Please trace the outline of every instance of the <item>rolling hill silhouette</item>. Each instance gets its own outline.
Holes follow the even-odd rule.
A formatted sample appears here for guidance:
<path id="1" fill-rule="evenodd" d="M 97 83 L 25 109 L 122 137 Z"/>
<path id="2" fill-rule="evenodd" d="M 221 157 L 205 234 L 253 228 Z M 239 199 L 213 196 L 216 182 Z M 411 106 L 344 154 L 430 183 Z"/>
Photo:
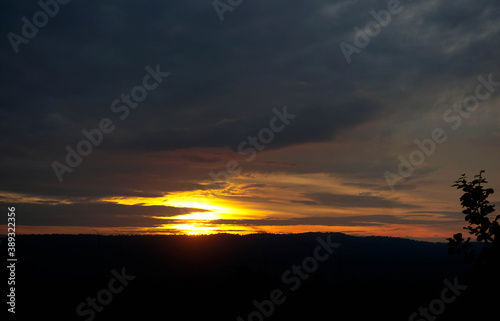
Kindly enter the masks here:
<path id="1" fill-rule="evenodd" d="M 235 320 L 240 316 L 244 321 L 257 308 L 253 302 L 261 303 L 268 299 L 272 290 L 279 289 L 286 299 L 282 304 L 275 304 L 269 317 L 261 316 L 263 320 L 332 320 L 339 319 L 362 320 L 376 318 L 387 320 L 408 320 L 411 314 L 440 295 L 445 279 L 452 280 L 458 276 L 461 283 L 471 284 L 471 268 L 461 257 L 447 255 L 447 244 L 426 242 L 390 237 L 359 237 L 336 233 L 307 233 L 284 235 L 259 234 L 243 236 L 223 234 L 206 236 L 164 236 L 30 235 L 18 235 L 16 251 L 19 259 L 16 273 L 17 319 L 46 316 L 53 320 L 92 320 L 89 315 L 77 315 L 76 308 L 89 297 L 94 297 L 102 289 L 107 289 L 116 272 L 126 268 L 126 274 L 134 277 L 101 311 L 95 312 L 95 320 L 146 320 L 154 318 L 192 320 L 206 319 Z M 476 293 L 472 285 L 439 315 L 439 320 L 461 320 L 468 310 L 465 304 Z M 328 238 L 340 245 L 326 260 L 314 264 L 304 259 L 313 256 L 319 238 Z M 289 275 L 287 284 L 283 280 L 284 272 L 302 264 L 302 269 L 313 269 L 295 290 L 290 289 L 299 282 Z M 261 320 L 255 313 L 252 320 Z M 321 252 L 326 257 L 326 249 Z"/>

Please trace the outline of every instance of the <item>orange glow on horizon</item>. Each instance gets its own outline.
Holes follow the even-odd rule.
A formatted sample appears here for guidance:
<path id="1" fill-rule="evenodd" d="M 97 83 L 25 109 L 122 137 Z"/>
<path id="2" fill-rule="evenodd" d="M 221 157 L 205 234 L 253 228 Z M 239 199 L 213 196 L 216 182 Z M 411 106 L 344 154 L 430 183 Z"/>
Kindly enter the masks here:
<path id="1" fill-rule="evenodd" d="M 151 228 L 147 227 L 98 227 L 96 228 L 84 226 L 22 226 L 16 227 L 16 233 L 20 235 L 23 234 L 98 234 L 107 235 L 130 234 L 159 235 L 209 235 L 223 233 L 245 235 L 258 233 L 289 234 L 313 232 L 341 232 L 349 235 L 362 236 L 387 236 L 394 237 L 426 239 L 441 239 L 444 243 L 446 238 L 454 234 L 455 231 L 451 231 L 430 230 L 424 227 L 418 228 L 385 227 L 381 228 L 372 228 L 361 231 L 359 227 L 308 225 L 284 226 L 254 226 L 250 227 L 246 226 L 226 225 L 210 226 L 210 224 L 198 222 L 191 222 L 188 224 L 167 224 Z M 0 225 L 0 228 L 7 229 L 5 225 Z"/>
<path id="2" fill-rule="evenodd" d="M 448 237 L 454 233 L 446 227 L 412 224 L 411 220 L 418 219 L 414 215 L 408 218 L 408 224 L 401 224 L 347 225 L 339 225 L 335 226 L 323 225 L 272 224 L 272 219 L 286 220 L 293 218 L 306 218 L 310 216 L 339 217 L 347 217 L 351 215 L 376 215 L 383 211 L 388 215 L 398 215 L 402 212 L 395 208 L 355 208 L 320 205 L 311 206 L 292 201 L 305 200 L 301 191 L 312 186 L 320 191 L 340 192 L 342 188 L 347 195 L 357 195 L 353 190 L 347 191 L 343 185 L 330 177 L 316 174 L 292 176 L 280 175 L 243 177 L 234 178 L 225 190 L 202 190 L 177 192 L 154 198 L 118 198 L 102 199 L 101 201 L 125 205 L 154 206 L 164 206 L 170 208 L 170 215 L 152 217 L 159 222 L 151 227 L 137 228 L 137 233 L 172 234 L 198 235 L 224 233 L 247 234 L 264 232 L 278 234 L 316 232 L 339 232 L 367 236 L 371 235 L 380 236 L 430 238 Z M 246 189 L 243 187 L 253 183 L 259 183 L 263 188 Z M 172 215 L 171 208 L 179 208 L 179 215 Z M 290 186 L 296 184 L 296 188 L 283 188 L 279 185 Z M 441 221 L 437 216 L 431 219 L 437 222 Z M 245 221 L 238 225 L 238 220 L 251 220 L 251 222 Z M 356 187 L 357 193 L 364 192 Z M 229 220 L 225 222 L 217 222 L 217 220 Z"/>
<path id="3" fill-rule="evenodd" d="M 144 226 L 135 220 L 137 226 L 115 227 L 53 226 L 19 226 L 19 234 L 49 234 L 53 233 L 74 234 L 90 234 L 98 232 L 104 234 L 178 234 L 195 235 L 225 233 L 241 234 L 264 233 L 280 234 L 314 232 L 342 232 L 347 234 L 404 237 L 431 238 L 444 238 L 449 237 L 461 229 L 460 223 L 439 212 L 450 211 L 454 196 L 436 197 L 429 202 L 419 190 L 402 190 L 393 195 L 387 192 L 374 192 L 359 186 L 346 184 L 341 179 L 324 174 L 254 174 L 235 177 L 221 189 L 172 192 L 159 197 L 114 197 L 95 200 L 95 204 L 103 202 L 132 206 L 142 207 L 155 206 L 165 207 L 165 211 L 153 211 L 155 216 L 145 216 Z M 388 200 L 388 206 L 368 206 L 352 204 L 346 206 L 341 202 L 322 202 L 310 197 L 305 191 L 312 193 L 357 196 L 366 196 Z M 38 196 L 9 194 L 3 197 L 9 200 L 15 199 L 35 204 L 46 199 Z M 380 218 L 368 219 L 370 215 L 379 216 L 396 216 L 395 220 Z M 71 200 L 57 199 L 48 199 L 58 204 L 68 204 Z M 349 216 L 361 216 L 366 218 L 349 220 Z M 402 207 L 397 204 L 409 204 L 415 207 Z M 320 220 L 324 218 L 340 218 L 331 220 Z M 207 186 L 206 180 L 198 183 Z"/>

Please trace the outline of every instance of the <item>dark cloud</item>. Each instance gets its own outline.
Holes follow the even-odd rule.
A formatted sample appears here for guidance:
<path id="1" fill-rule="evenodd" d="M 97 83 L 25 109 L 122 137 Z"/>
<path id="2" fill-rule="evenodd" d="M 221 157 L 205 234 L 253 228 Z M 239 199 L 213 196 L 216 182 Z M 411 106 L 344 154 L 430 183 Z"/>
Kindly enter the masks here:
<path id="1" fill-rule="evenodd" d="M 194 212 L 202 212 L 207 211 L 202 209 L 188 208 L 181 208 L 161 206 L 121 205 L 120 204 L 97 202 L 93 203 L 85 202 L 87 203 L 63 204 L 39 204 L 23 203 L 15 204 L 16 209 L 16 213 L 19 213 L 16 222 L 19 226 L 27 225 L 42 226 L 74 226 L 97 227 L 151 227 L 166 223 L 163 219 L 152 218 L 155 217 L 168 217 L 187 214 Z M 13 203 L 1 203 L 3 207 L 13 206 Z"/>
<path id="2" fill-rule="evenodd" d="M 229 220 L 215 220 L 211 221 L 212 224 L 217 225 L 221 224 L 247 226 L 276 226 L 299 225 L 312 225 L 335 226 L 374 226 L 386 224 L 403 224 L 418 225 L 422 224 L 427 225 L 446 225 L 451 223 L 449 222 L 437 222 L 434 220 L 426 220 L 406 219 L 402 217 L 391 215 L 351 215 L 353 216 L 333 217 L 311 217 L 282 219 L 251 219 Z"/>
<path id="3" fill-rule="evenodd" d="M 371 208 L 417 208 L 421 206 L 411 204 L 407 204 L 394 200 L 387 199 L 379 196 L 363 195 L 351 195 L 327 193 L 304 193 L 303 196 L 310 199 L 309 201 L 294 201 L 308 205 L 323 205 L 335 207 L 348 207 Z"/>
<path id="4" fill-rule="evenodd" d="M 424 210 L 420 211 L 412 211 L 406 212 L 405 216 L 420 216 L 418 217 L 427 216 L 436 216 L 442 218 L 453 220 L 457 221 L 464 222 L 465 215 L 460 212 L 462 211 L 427 211 Z"/>
<path id="5" fill-rule="evenodd" d="M 22 16 L 30 18 L 40 9 L 36 1 L 7 0 L 0 3 L 0 54 L 2 58 L 0 122 L 0 191 L 72 199 L 84 198 L 91 202 L 110 197 L 161 197 L 169 193 L 204 188 L 200 181 L 209 179 L 208 172 L 224 170 L 227 160 L 242 158 L 235 151 L 240 143 L 269 125 L 273 107 L 281 110 L 285 104 L 297 116 L 259 155 L 260 159 L 244 168 L 246 172 L 302 174 L 323 173 L 352 180 L 351 186 L 377 191 L 388 190 L 382 174 L 397 167 L 397 155 L 413 150 L 412 139 L 426 135 L 442 122 L 420 120 L 424 114 L 452 105 L 456 98 L 473 91 L 477 75 L 499 74 L 498 53 L 500 26 L 497 17 L 499 2 L 446 1 L 402 2 L 404 9 L 348 64 L 338 46 L 343 40 L 352 44 L 355 26 L 363 28 L 372 18 L 369 11 L 386 9 L 387 1 L 246 1 L 220 21 L 210 1 L 148 1 L 116 0 L 87 3 L 72 1 L 60 7 L 59 13 L 15 54 L 6 36 L 10 32 L 21 34 Z M 64 162 L 67 144 L 74 148 L 83 137 L 82 130 L 96 128 L 103 117 L 111 118 L 116 128 L 75 170 L 59 183 L 51 167 L 52 161 Z M 122 121 L 109 109 L 112 101 L 141 83 L 147 66 L 157 65 L 171 74 Z M 342 207 L 411 208 L 418 206 L 376 196 L 351 196 L 304 191 L 306 199 L 293 202 L 309 205 L 317 204 Z M 421 179 L 443 168 L 426 163 L 397 188 L 414 191 Z M 32 205 L 33 221 L 42 223 L 36 213 L 43 213 L 49 222 L 70 221 L 40 205 Z M 309 143 L 337 143 L 323 155 L 299 150 Z M 298 148 L 282 159 L 264 159 L 268 152 L 282 151 L 286 148 Z"/>

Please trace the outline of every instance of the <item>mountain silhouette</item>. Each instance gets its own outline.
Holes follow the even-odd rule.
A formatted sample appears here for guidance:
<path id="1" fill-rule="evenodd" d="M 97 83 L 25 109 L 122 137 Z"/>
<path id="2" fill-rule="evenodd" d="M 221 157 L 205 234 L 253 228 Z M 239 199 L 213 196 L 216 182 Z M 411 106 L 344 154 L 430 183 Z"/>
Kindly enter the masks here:
<path id="1" fill-rule="evenodd" d="M 259 234 L 243 236 L 224 234 L 202 236 L 122 235 L 111 236 L 83 235 L 18 235 L 17 240 L 16 300 L 17 304 L 16 319 L 47 315 L 52 320 L 146 320 L 154 318 L 193 320 L 206 319 L 229 320 L 247 320 L 258 304 L 270 299 L 270 295 L 275 289 L 282 293 L 283 304 L 275 304 L 269 318 L 259 312 L 264 320 L 332 320 L 339 319 L 362 320 L 376 318 L 387 320 L 408 320 L 411 314 L 441 295 L 445 278 L 451 282 L 458 277 L 461 282 L 470 284 L 470 266 L 461 257 L 448 255 L 446 243 L 434 243 L 391 237 L 362 237 L 336 233 L 306 233 L 285 235 Z M 96 297 L 100 290 L 109 288 L 117 273 L 126 273 L 131 279 L 120 293 L 114 294 L 110 303 L 106 305 L 91 318 L 90 313 L 84 316 L 77 314 L 76 307 L 90 297 Z M 454 320 L 468 312 L 465 304 L 475 292 L 468 289 L 439 316 L 439 320 Z M 327 247 L 317 249 L 319 239 L 332 241 L 340 245 L 328 254 Z M 300 266 L 302 271 L 315 270 L 302 279 L 293 272 L 293 266 Z M 314 262 L 315 251 L 328 259 Z M 260 320 L 255 312 L 252 319 Z"/>

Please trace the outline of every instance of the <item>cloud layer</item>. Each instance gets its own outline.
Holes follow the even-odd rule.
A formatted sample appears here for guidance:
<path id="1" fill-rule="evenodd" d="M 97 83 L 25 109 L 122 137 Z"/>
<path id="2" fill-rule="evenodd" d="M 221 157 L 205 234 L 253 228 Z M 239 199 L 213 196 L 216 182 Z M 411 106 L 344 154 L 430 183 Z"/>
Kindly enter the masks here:
<path id="1" fill-rule="evenodd" d="M 227 202 L 258 205 L 260 215 L 276 225 L 273 219 L 290 220 L 283 225 L 336 225 L 369 222 L 409 225 L 400 215 L 409 211 L 459 211 L 456 195 L 448 186 L 462 173 L 474 174 L 483 168 L 495 188 L 500 180 L 497 163 L 500 144 L 498 95 L 496 91 L 454 131 L 442 116 L 445 111 L 474 92 L 479 74 L 500 81 L 497 53 L 500 39 L 499 3 L 489 1 L 401 1 L 402 10 L 348 64 L 339 46 L 341 42 L 353 43 L 356 27 L 362 28 L 375 18 L 369 12 L 387 9 L 386 1 L 245 1 L 220 21 L 210 1 L 111 1 L 88 3 L 73 1 L 59 7 L 59 12 L 15 53 L 7 35 L 12 32 L 22 36 L 23 16 L 30 20 L 40 8 L 36 2 L 8 0 L 1 4 L 0 32 L 5 35 L 0 47 L 3 64 L 1 83 L 0 191 L 4 203 L 15 202 L 25 209 L 23 224 L 37 226 L 112 226 L 148 227 L 158 223 L 152 216 L 173 216 L 178 209 L 102 203 L 110 198 L 168 198 L 186 191 L 203 191 L 211 181 L 209 173 L 225 170 L 228 161 L 237 160 L 243 172 L 230 180 L 218 197 Z M 391 193 L 383 175 L 385 171 L 397 172 L 399 154 L 406 158 L 416 147 L 413 140 L 429 138 L 434 128 L 443 128 L 450 138 Z M 75 148 L 84 137 L 81 131 L 96 128 L 102 118 L 110 118 L 117 130 L 105 135 L 102 143 L 59 183 L 51 165 L 53 161 L 64 162 L 67 146 Z M 297 117 L 248 163 L 238 151 L 239 144 L 269 125 L 273 108 L 282 109 L 285 104 Z M 142 83 L 146 66 L 158 65 L 171 74 L 122 120 L 110 109 L 113 101 Z M 290 217 L 272 217 L 281 211 L 278 204 L 285 204 Z M 266 225 L 262 218 L 247 219 L 243 224 Z M 361 210 L 370 209 L 373 220 L 362 221 Z M 53 199 L 55 205 L 42 204 L 32 199 Z M 328 209 L 345 217 L 325 217 Z M 420 223 L 431 228 L 435 217 Z"/>

